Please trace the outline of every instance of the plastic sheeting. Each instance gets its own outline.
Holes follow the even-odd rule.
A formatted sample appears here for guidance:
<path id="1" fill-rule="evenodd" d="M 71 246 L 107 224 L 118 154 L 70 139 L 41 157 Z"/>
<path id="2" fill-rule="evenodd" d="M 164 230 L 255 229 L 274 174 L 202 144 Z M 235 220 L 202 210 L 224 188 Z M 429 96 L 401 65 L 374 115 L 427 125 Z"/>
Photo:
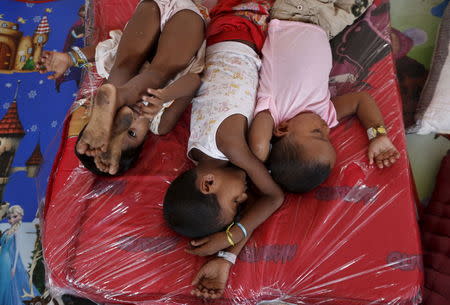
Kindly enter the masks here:
<path id="1" fill-rule="evenodd" d="M 332 131 L 331 137 L 337 151 L 337 163 L 329 179 L 315 190 L 302 196 L 288 194 L 282 207 L 256 230 L 232 268 L 224 296 L 215 304 L 364 304 L 415 305 L 420 303 L 423 274 L 420 242 L 416 218 L 414 190 L 407 155 L 400 100 L 390 49 L 389 28 L 389 2 L 381 0 L 375 3 L 362 18 L 332 41 L 335 64 L 329 86 L 334 94 L 366 89 L 375 98 L 383 114 L 392 140 L 402 155 L 394 166 L 381 170 L 367 164 L 367 136 L 356 118 L 350 118 Z M 79 117 L 74 115 L 66 125 L 65 135 L 53 168 L 43 212 L 43 245 L 48 274 L 48 284 L 53 294 L 69 293 L 88 298 L 96 302 L 112 304 L 204 304 L 203 300 L 190 295 L 192 279 L 207 259 L 184 253 L 188 240 L 177 235 L 165 225 L 162 215 L 162 200 L 169 183 L 181 172 L 193 166 L 186 158 L 189 113 L 187 113 L 168 136 L 149 136 L 137 166 L 121 177 L 111 178 L 97 177 L 81 167 L 73 152 L 76 138 L 66 136 Z M 137 0 L 94 0 L 90 4 L 91 40 L 96 41 L 106 38 L 108 30 L 122 27 L 132 14 Z M 79 98 L 86 97 L 100 84 L 93 71 L 80 89 Z"/>

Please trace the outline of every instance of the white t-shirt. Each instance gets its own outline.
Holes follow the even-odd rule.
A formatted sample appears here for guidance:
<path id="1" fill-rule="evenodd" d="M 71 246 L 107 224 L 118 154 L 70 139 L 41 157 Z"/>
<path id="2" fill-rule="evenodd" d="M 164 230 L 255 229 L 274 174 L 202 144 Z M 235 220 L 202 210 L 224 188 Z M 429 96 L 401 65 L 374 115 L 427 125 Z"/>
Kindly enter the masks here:
<path id="1" fill-rule="evenodd" d="M 216 133 L 221 123 L 230 116 L 236 114 L 241 114 L 246 117 L 249 125 L 253 117 L 258 81 L 258 74 L 261 64 L 260 58 L 252 48 L 242 43 L 231 41 L 227 41 L 214 44 L 207 48 L 206 55 L 206 66 L 198 96 L 193 99 L 190 129 L 190 136 L 188 144 L 188 154 L 195 147 L 207 155 L 215 159 L 228 160 L 224 154 L 218 148 L 216 142 Z"/>

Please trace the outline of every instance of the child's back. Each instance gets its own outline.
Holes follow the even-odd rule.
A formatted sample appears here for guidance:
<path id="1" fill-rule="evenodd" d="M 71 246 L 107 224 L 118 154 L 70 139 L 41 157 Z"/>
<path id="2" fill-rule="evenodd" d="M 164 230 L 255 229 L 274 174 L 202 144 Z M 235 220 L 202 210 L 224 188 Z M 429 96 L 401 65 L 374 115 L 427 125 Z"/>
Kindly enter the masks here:
<path id="1" fill-rule="evenodd" d="M 338 123 L 336 119 L 336 112 L 330 98 L 328 82 L 332 64 L 332 56 L 328 37 L 323 29 L 318 26 L 301 22 L 289 21 L 271 20 L 268 35 L 262 51 L 263 55 L 263 62 L 260 75 L 260 86 L 258 90 L 257 103 L 255 114 L 268 109 L 274 119 L 275 127 L 284 121 L 292 118 L 301 112 L 310 111 L 316 113 L 332 127 Z"/>
<path id="2" fill-rule="evenodd" d="M 263 58 L 255 117 L 252 124 L 249 139 L 252 150 L 261 161 L 266 161 L 274 179 L 286 192 L 303 193 L 311 190 L 326 180 L 335 164 L 336 154 L 329 140 L 329 130 L 338 124 L 338 120 L 352 114 L 357 114 L 365 128 L 376 134 L 370 140 L 378 136 L 386 136 L 383 119 L 373 99 L 366 93 L 352 93 L 331 99 L 328 83 L 332 64 L 332 58 L 330 46 L 326 32 L 319 26 L 301 22 L 277 20 L 272 20 L 269 25 L 268 37 L 263 48 Z M 392 165 L 399 155 L 388 138 L 380 137 L 369 144 L 369 158 L 371 163 L 375 159 L 379 167 Z M 269 152 L 272 135 L 275 136 L 271 151 Z"/>

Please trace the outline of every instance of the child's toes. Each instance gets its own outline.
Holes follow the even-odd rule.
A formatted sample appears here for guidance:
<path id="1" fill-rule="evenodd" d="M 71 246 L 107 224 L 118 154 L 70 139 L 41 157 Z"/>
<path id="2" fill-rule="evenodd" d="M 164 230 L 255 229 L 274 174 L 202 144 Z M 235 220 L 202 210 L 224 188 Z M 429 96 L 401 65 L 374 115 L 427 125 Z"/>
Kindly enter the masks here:
<path id="1" fill-rule="evenodd" d="M 85 154 L 88 149 L 88 147 L 87 143 L 85 143 L 81 138 L 80 141 L 77 143 L 76 148 L 77 152 L 80 154 Z"/>

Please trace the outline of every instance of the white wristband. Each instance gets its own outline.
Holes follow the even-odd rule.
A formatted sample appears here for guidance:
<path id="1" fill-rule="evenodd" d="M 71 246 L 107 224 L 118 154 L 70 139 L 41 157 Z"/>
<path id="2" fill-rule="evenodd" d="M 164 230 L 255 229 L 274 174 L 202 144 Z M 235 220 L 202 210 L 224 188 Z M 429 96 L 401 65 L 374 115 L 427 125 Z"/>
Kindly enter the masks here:
<path id="1" fill-rule="evenodd" d="M 235 264 L 237 256 L 234 254 L 229 252 L 223 251 L 219 251 L 216 256 L 224 259 L 233 264 Z"/>

